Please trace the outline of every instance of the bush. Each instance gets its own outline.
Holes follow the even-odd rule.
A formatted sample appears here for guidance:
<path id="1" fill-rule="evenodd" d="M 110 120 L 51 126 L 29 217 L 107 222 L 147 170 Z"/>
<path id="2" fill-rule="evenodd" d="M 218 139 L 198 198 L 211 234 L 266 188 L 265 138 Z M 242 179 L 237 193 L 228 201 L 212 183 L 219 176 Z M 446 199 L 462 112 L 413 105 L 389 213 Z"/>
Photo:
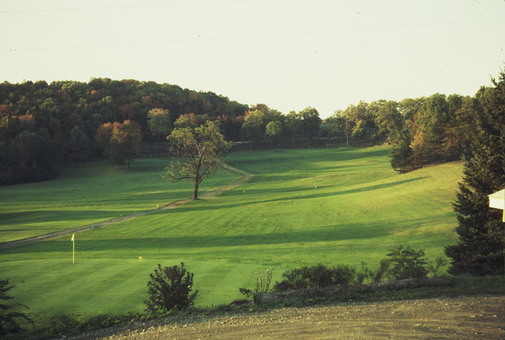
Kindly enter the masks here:
<path id="1" fill-rule="evenodd" d="M 151 280 L 147 282 L 149 298 L 145 302 L 148 311 L 156 313 L 163 313 L 174 310 L 183 310 L 193 305 L 195 299 L 197 295 L 198 291 L 191 293 L 193 288 L 193 274 L 185 270 L 183 262 L 180 266 L 174 265 L 174 266 L 162 268 L 159 263 L 157 268 L 150 276 Z"/>
<path id="2" fill-rule="evenodd" d="M 60 336 L 76 334 L 80 332 L 81 324 L 78 320 L 67 314 L 63 313 L 59 313 L 52 316 L 49 320 L 47 324 L 47 328 L 44 333 L 49 337 L 60 337 Z"/>
<path id="3" fill-rule="evenodd" d="M 282 274 L 284 280 L 275 284 L 274 290 L 278 292 L 303 289 L 322 288 L 337 285 L 349 285 L 357 282 L 356 270 L 353 268 L 348 266 L 342 265 L 330 268 L 320 264 L 314 266 L 308 267 L 307 266 L 291 270 Z"/>
<path id="4" fill-rule="evenodd" d="M 361 267 L 357 270 L 355 268 L 343 265 L 332 267 L 327 267 L 321 264 L 308 267 L 307 266 L 286 271 L 282 276 L 283 280 L 275 284 L 274 290 L 278 292 L 283 292 L 291 290 L 298 290 L 318 288 L 322 288 L 330 286 L 360 284 L 371 281 L 375 283 L 390 280 L 419 279 L 427 277 L 428 273 L 433 276 L 438 276 L 442 267 L 446 265 L 445 259 L 441 258 L 437 258 L 436 262 L 427 267 L 427 259 L 426 261 L 424 250 L 417 251 L 410 247 L 399 246 L 398 248 L 390 250 L 386 259 L 380 260 L 377 270 L 370 270 L 364 262 L 361 263 Z M 249 290 L 243 290 L 244 294 L 253 292 Z"/>
<path id="5" fill-rule="evenodd" d="M 380 282 L 388 276 L 389 276 L 390 263 L 388 259 L 384 259 L 379 262 L 379 266 L 376 270 L 371 273 L 371 278 L 374 283 Z"/>
<path id="6" fill-rule="evenodd" d="M 448 262 L 444 257 L 437 257 L 435 261 L 435 263 L 431 262 L 430 263 L 428 267 L 428 274 L 433 277 L 437 277 L 443 275 L 445 271 L 441 270 L 446 266 L 447 266 Z"/>
<path id="7" fill-rule="evenodd" d="M 424 250 L 417 251 L 409 246 L 405 247 L 401 246 L 396 249 L 392 249 L 387 255 L 389 258 L 381 261 L 381 270 L 388 269 L 384 272 L 388 278 L 392 280 L 400 280 L 414 278 L 426 278 L 428 271 L 425 267 L 427 263 L 425 256 Z"/>
<path id="8" fill-rule="evenodd" d="M 115 316 L 116 315 L 98 314 L 100 315 L 95 315 L 88 318 L 82 323 L 81 328 L 84 331 L 90 331 L 98 329 L 108 328 L 122 323 L 125 321 L 125 317 Z"/>

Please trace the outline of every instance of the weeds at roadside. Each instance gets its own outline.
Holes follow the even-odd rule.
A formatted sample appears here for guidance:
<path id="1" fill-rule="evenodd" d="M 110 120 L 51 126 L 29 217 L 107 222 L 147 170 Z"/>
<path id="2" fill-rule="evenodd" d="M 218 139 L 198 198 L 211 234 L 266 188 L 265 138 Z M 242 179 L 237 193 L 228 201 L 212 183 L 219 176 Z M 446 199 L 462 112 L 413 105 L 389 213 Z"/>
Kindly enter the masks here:
<path id="1" fill-rule="evenodd" d="M 253 298 L 255 294 L 260 293 L 266 293 L 271 291 L 271 287 L 273 271 L 272 268 L 267 268 L 264 273 L 259 272 L 255 272 L 256 281 L 256 285 L 253 290 L 246 288 L 239 288 L 240 293 L 242 293 L 245 297 L 249 299 Z"/>

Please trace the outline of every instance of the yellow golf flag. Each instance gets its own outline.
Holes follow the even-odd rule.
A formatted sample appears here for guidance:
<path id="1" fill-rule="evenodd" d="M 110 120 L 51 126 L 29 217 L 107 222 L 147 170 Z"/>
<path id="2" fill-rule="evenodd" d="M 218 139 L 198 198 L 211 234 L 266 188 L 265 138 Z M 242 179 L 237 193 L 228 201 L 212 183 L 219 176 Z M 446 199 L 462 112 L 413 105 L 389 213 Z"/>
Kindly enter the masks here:
<path id="1" fill-rule="evenodd" d="M 72 246 L 72 263 L 75 264 L 75 234 L 73 233 L 71 238 Z"/>

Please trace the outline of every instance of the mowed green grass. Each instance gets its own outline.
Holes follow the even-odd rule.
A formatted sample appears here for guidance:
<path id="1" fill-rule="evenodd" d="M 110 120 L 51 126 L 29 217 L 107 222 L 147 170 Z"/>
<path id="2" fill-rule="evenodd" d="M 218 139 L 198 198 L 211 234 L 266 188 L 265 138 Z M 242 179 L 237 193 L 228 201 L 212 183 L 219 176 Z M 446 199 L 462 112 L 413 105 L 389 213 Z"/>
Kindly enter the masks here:
<path id="1" fill-rule="evenodd" d="M 400 176 L 390 168 L 387 147 L 373 147 L 360 149 L 349 148 L 331 149 L 266 151 L 233 153 L 224 160 L 231 165 L 255 175 L 250 181 L 217 197 L 191 202 L 176 209 L 164 211 L 94 230 L 76 234 L 77 264 L 71 265 L 71 243 L 68 237 L 0 251 L 2 277 L 8 277 L 17 287 L 11 292 L 30 308 L 35 316 L 61 311 L 80 314 L 117 313 L 143 310 L 148 277 L 158 263 L 167 266 L 185 262 L 188 269 L 195 274 L 196 288 L 200 290 L 196 305 L 205 306 L 224 304 L 241 297 L 238 288 L 243 287 L 254 288 L 255 273 L 272 266 L 275 280 L 287 269 L 316 263 L 359 265 L 363 261 L 374 267 L 390 249 L 403 244 L 425 250 L 430 259 L 443 255 L 443 246 L 456 242 L 456 219 L 451 207 L 462 169 L 462 163 L 450 163 L 425 168 Z M 225 179 L 227 173 L 216 176 Z"/>
<path id="2" fill-rule="evenodd" d="M 0 242 L 15 240 L 82 226 L 109 219 L 156 208 L 177 200 L 191 198 L 191 184 L 187 182 L 169 183 L 163 177 L 168 159 L 139 159 L 128 169 L 109 164 L 105 161 L 88 163 L 84 165 L 65 169 L 60 177 L 55 180 L 11 186 L 0 186 Z M 229 171 L 221 170 L 217 175 L 203 184 L 201 190 L 204 194 L 208 190 L 224 185 L 241 176 Z"/>

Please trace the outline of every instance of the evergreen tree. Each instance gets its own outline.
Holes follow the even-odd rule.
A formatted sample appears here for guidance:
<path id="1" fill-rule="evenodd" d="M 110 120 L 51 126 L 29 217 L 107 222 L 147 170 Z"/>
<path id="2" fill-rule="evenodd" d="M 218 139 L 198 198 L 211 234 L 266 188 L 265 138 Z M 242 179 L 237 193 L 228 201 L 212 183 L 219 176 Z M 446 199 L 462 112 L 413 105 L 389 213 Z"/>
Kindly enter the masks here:
<path id="1" fill-rule="evenodd" d="M 7 304 L 6 301 L 13 299 L 13 297 L 9 295 L 9 290 L 16 286 L 9 286 L 9 279 L 3 280 L 0 279 L 0 336 L 6 335 L 12 333 L 17 333 L 22 330 L 18 320 L 22 319 L 29 323 L 33 324 L 32 320 L 24 313 L 11 310 L 21 307 L 28 308 L 21 303 L 15 303 Z"/>
<path id="2" fill-rule="evenodd" d="M 391 160 L 391 164 L 392 168 L 400 173 L 404 173 L 413 170 L 412 159 L 413 154 L 412 150 L 410 146 L 410 142 L 411 142 L 408 130 L 404 129 L 400 132 L 394 134 L 394 138 L 392 138 L 393 144 L 390 150 Z"/>
<path id="3" fill-rule="evenodd" d="M 495 87 L 489 88 L 483 88 L 476 94 L 482 108 L 476 111 L 474 125 L 475 130 L 470 143 L 471 149 L 471 156 L 465 165 L 463 182 L 459 184 L 459 190 L 454 208 L 458 216 L 459 225 L 456 229 L 459 236 L 459 241 L 457 245 L 446 247 L 445 252 L 452 259 L 450 273 L 469 273 L 477 275 L 490 275 L 504 273 L 504 245 L 505 225 L 502 221 L 502 212 L 489 207 L 488 195 L 505 187 L 505 73 L 502 73 L 498 81 L 493 81 Z"/>
<path id="4" fill-rule="evenodd" d="M 185 310 L 193 305 L 198 293 L 198 290 L 193 291 L 193 280 L 194 274 L 186 270 L 182 261 L 180 266 L 176 265 L 162 268 L 159 263 L 157 268 L 150 276 L 150 281 L 147 282 L 149 298 L 143 302 L 147 305 L 147 311 L 158 313 L 165 313 L 174 310 Z"/>

